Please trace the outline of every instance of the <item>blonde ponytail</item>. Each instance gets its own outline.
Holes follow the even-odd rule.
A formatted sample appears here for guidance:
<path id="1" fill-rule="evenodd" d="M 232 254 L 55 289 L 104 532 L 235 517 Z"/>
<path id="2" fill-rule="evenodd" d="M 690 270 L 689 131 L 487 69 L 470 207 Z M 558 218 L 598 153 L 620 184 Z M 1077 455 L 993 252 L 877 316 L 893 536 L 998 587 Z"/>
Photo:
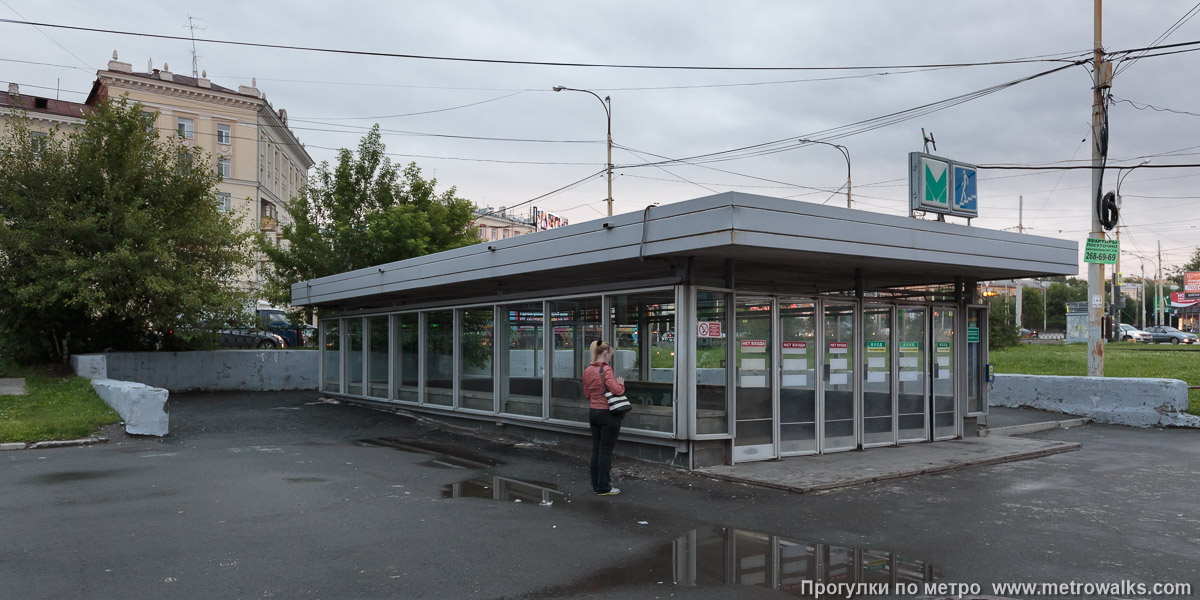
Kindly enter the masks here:
<path id="1" fill-rule="evenodd" d="M 606 352 L 612 353 L 613 349 L 612 346 L 607 342 L 600 340 L 594 340 L 590 346 L 590 352 L 591 362 L 593 363 L 598 361 L 600 356 Z"/>

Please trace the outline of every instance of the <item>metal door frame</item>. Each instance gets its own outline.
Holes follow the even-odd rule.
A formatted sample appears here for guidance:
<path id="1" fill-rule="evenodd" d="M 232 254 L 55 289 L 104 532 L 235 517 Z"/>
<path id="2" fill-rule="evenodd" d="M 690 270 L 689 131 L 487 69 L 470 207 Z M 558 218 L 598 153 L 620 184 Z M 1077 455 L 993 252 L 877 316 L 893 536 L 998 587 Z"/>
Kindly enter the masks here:
<path id="1" fill-rule="evenodd" d="M 966 343 L 958 341 L 966 336 L 959 336 L 961 318 L 965 324 L 966 312 L 964 308 L 954 304 L 930 303 L 928 337 L 929 355 L 931 360 L 927 362 L 929 380 L 927 404 L 928 408 L 927 420 L 928 434 L 928 441 L 943 441 L 958 438 L 961 434 L 962 422 L 960 402 L 960 383 L 957 371 L 958 363 L 959 345 Z M 952 358 L 951 375 L 953 382 L 951 386 L 951 399 L 953 407 L 954 434 L 938 437 L 935 419 L 935 405 L 937 395 L 935 389 L 936 381 L 933 377 L 933 367 L 937 357 L 936 346 L 937 341 L 933 325 L 934 310 L 954 310 L 956 315 L 950 320 L 954 329 L 951 339 L 950 354 Z M 965 345 L 961 349 L 965 355 Z M 961 329 L 965 334 L 965 326 Z"/>
<path id="2" fill-rule="evenodd" d="M 857 450 L 862 448 L 860 421 L 861 417 L 862 389 L 861 380 L 856 374 L 850 378 L 852 385 L 852 420 L 854 443 L 848 447 L 833 449 L 826 448 L 825 421 L 824 407 L 825 401 L 824 363 L 827 344 L 825 337 L 825 311 L 830 302 L 835 305 L 852 305 L 852 341 L 848 344 L 857 351 L 862 342 L 862 303 L 858 298 L 822 298 L 819 304 L 820 315 L 819 328 L 821 355 L 821 374 L 819 381 L 817 399 L 820 417 L 817 436 L 819 453 L 824 454 Z M 853 363 L 848 362 L 848 366 L 854 366 Z"/>
<path id="3" fill-rule="evenodd" d="M 864 301 L 860 307 L 861 313 L 861 328 L 865 330 L 865 304 L 887 309 L 889 324 L 888 352 L 889 362 L 888 380 L 891 400 L 892 440 L 888 442 L 876 442 L 868 444 L 865 440 L 865 388 L 860 393 L 858 412 L 856 426 L 858 430 L 857 436 L 859 445 L 862 449 L 898 445 L 898 384 L 896 375 L 898 371 L 898 367 L 896 363 L 897 349 L 896 335 L 897 327 L 897 304 L 890 302 L 874 302 Z M 862 363 L 863 372 L 862 377 L 857 377 L 860 383 L 860 387 L 865 386 L 867 369 L 866 364 Z M 865 344 L 865 331 L 859 337 L 863 353 L 862 359 L 867 360 Z"/>
<path id="4" fill-rule="evenodd" d="M 731 304 L 733 317 L 731 327 L 733 342 L 732 347 L 734 360 L 730 361 L 734 376 L 732 382 L 734 405 L 734 412 L 731 420 L 734 427 L 733 452 L 733 463 L 775 460 L 781 458 L 779 451 L 779 396 L 777 364 L 778 320 L 778 296 L 768 293 L 758 294 L 751 292 L 743 294 L 734 291 Z M 768 380 L 771 401 L 772 443 L 741 447 L 770 448 L 769 455 L 739 456 L 736 437 L 737 409 L 737 393 L 739 378 L 740 361 L 736 360 L 740 346 L 739 339 L 740 332 L 737 326 L 738 303 L 742 298 L 767 298 L 771 307 L 770 328 L 771 342 L 766 349 L 766 353 L 770 360 Z"/>
<path id="5" fill-rule="evenodd" d="M 774 398 L 776 455 L 780 458 L 796 456 L 809 456 L 821 454 L 823 443 L 823 429 L 820 425 L 823 421 L 822 365 L 824 355 L 822 350 L 823 336 L 823 310 L 821 298 L 798 295 L 775 295 L 775 311 L 773 319 L 773 329 L 776 334 L 774 347 L 775 359 L 774 377 L 776 382 L 773 393 Z M 814 335 L 814 351 L 812 357 L 814 361 L 814 433 L 815 449 L 811 451 L 782 452 L 781 447 L 781 422 L 782 352 L 782 315 L 778 308 L 780 297 L 813 303 Z"/>

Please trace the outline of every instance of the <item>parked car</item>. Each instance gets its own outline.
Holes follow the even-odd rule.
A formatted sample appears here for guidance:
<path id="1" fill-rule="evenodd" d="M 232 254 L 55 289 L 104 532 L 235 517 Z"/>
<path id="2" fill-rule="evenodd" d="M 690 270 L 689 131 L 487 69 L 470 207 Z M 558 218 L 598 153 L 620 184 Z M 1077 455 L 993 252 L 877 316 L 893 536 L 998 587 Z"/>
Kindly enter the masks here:
<path id="1" fill-rule="evenodd" d="M 304 326 L 293 326 L 284 311 L 280 309 L 260 306 L 256 310 L 259 328 L 280 336 L 289 347 L 301 347 L 307 344 Z"/>
<path id="2" fill-rule="evenodd" d="M 265 349 L 286 348 L 286 341 L 280 336 L 270 332 L 245 329 L 229 329 L 218 331 L 218 348 L 252 348 Z"/>
<path id="3" fill-rule="evenodd" d="M 1023 327 L 1019 329 L 1019 338 L 1034 338 L 1034 333 L 1030 330 Z"/>
<path id="4" fill-rule="evenodd" d="M 1119 341 L 1145 342 L 1148 343 L 1152 341 L 1152 337 L 1148 332 L 1138 329 L 1132 325 L 1128 324 L 1119 324 Z"/>
<path id="5" fill-rule="evenodd" d="M 1181 331 L 1173 327 L 1167 326 L 1152 326 L 1146 328 L 1146 332 L 1150 335 L 1154 343 L 1166 343 L 1177 344 L 1181 343 L 1190 344 L 1195 344 L 1200 343 L 1200 340 L 1196 334 Z"/>

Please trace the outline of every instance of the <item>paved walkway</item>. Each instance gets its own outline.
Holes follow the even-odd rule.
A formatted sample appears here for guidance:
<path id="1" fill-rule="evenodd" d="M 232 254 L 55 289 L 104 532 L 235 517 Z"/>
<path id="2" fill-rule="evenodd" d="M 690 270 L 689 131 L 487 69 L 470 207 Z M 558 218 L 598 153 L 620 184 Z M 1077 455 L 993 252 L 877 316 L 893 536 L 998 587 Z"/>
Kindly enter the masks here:
<path id="1" fill-rule="evenodd" d="M 813 456 L 794 457 L 781 460 L 745 463 L 732 466 L 720 466 L 698 469 L 699 473 L 721 479 L 803 493 L 840 488 L 891 479 L 943 472 L 972 466 L 989 465 L 1036 458 L 1081 449 L 1081 444 L 1046 440 L 1005 437 L 983 437 L 932 443 L 923 443 Z"/>
<path id="2" fill-rule="evenodd" d="M 993 406 L 988 410 L 988 427 L 997 428 L 1018 425 L 1067 420 L 1079 418 L 1073 415 L 1030 408 L 1012 408 Z"/>
<path id="3" fill-rule="evenodd" d="M 25 395 L 25 378 L 0 378 L 0 395 Z"/>

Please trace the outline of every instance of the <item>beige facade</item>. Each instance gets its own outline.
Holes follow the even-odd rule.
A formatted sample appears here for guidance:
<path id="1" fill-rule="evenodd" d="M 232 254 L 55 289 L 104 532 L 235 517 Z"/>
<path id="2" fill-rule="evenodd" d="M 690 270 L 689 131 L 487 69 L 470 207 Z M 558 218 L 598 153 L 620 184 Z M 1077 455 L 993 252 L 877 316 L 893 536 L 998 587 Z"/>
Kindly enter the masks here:
<path id="1" fill-rule="evenodd" d="M 489 241 L 505 239 L 535 232 L 537 228 L 531 219 L 517 217 L 501 209 L 497 211 L 488 208 L 477 210 L 475 218 L 471 221 L 471 226 L 477 230 L 481 241 Z"/>
<path id="2" fill-rule="evenodd" d="M 278 242 L 282 224 L 290 222 L 282 203 L 300 193 L 314 161 L 287 126 L 286 110 L 273 108 L 256 86 L 240 86 L 235 90 L 214 84 L 205 77 L 191 77 L 169 72 L 168 65 L 145 72 L 134 72 L 130 64 L 118 61 L 115 54 L 107 69 L 98 72 L 87 101 L 81 104 L 26 97 L 8 94 L 9 102 L 0 99 L 0 129 L 13 109 L 20 109 L 31 118 L 33 128 L 38 131 L 48 130 L 55 125 L 68 129 L 83 122 L 83 113 L 104 99 L 126 97 L 132 102 L 140 104 L 145 112 L 156 114 L 155 126 L 161 135 L 179 135 L 188 145 L 203 149 L 210 159 L 210 166 L 224 177 L 217 187 L 222 209 L 238 215 L 245 231 L 261 232 Z M 238 282 L 239 287 L 252 290 L 260 287 L 266 263 L 261 257 L 259 263 Z"/>

